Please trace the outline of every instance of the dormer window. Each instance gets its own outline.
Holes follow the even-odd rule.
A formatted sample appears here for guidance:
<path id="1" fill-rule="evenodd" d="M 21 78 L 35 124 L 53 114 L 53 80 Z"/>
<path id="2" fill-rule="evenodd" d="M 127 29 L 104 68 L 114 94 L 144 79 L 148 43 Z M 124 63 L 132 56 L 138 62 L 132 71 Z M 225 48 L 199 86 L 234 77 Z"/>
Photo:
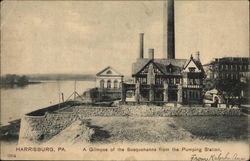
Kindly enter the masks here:
<path id="1" fill-rule="evenodd" d="M 173 68 L 172 64 L 169 64 L 167 67 L 167 71 L 171 73 L 173 72 Z"/>
<path id="2" fill-rule="evenodd" d="M 195 72 L 195 67 L 189 67 L 189 72 Z"/>

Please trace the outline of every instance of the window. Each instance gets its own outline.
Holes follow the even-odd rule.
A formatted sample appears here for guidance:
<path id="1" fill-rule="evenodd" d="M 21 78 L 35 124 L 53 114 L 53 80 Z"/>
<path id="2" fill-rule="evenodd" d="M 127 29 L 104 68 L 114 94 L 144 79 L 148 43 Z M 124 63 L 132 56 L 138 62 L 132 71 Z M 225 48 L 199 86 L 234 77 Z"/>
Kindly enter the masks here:
<path id="1" fill-rule="evenodd" d="M 104 88 L 104 80 L 101 80 L 100 83 L 100 88 Z"/>
<path id="2" fill-rule="evenodd" d="M 196 98 L 200 98 L 200 92 L 198 90 L 196 93 Z"/>
<path id="3" fill-rule="evenodd" d="M 162 82 L 161 78 L 156 78 L 156 84 L 162 84 Z"/>
<path id="4" fill-rule="evenodd" d="M 114 82 L 114 88 L 118 88 L 118 81 L 116 79 Z"/>
<path id="5" fill-rule="evenodd" d="M 195 67 L 189 67 L 189 72 L 195 72 Z"/>
<path id="6" fill-rule="evenodd" d="M 191 91 L 189 91 L 189 98 L 193 98 L 193 92 Z"/>
<path id="7" fill-rule="evenodd" d="M 184 91 L 183 94 L 183 98 L 186 99 L 187 98 L 186 93 L 186 91 Z"/>
<path id="8" fill-rule="evenodd" d="M 174 78 L 170 78 L 170 84 L 174 84 Z"/>
<path id="9" fill-rule="evenodd" d="M 239 79 L 237 78 L 239 77 L 237 73 L 235 76 L 235 79 Z"/>
<path id="10" fill-rule="evenodd" d="M 176 78 L 176 84 L 180 84 L 180 78 Z"/>
<path id="11" fill-rule="evenodd" d="M 193 79 L 189 79 L 189 85 L 193 85 L 194 84 L 194 80 Z"/>
<path id="12" fill-rule="evenodd" d="M 196 85 L 200 85 L 200 79 L 195 79 L 195 83 Z"/>
<path id="13" fill-rule="evenodd" d="M 221 78 L 224 79 L 224 73 L 221 73 Z"/>
<path id="14" fill-rule="evenodd" d="M 141 83 L 143 84 L 147 84 L 147 78 L 141 78 Z"/>
<path id="15" fill-rule="evenodd" d="M 111 80 L 108 80 L 107 83 L 107 88 L 111 88 Z"/>

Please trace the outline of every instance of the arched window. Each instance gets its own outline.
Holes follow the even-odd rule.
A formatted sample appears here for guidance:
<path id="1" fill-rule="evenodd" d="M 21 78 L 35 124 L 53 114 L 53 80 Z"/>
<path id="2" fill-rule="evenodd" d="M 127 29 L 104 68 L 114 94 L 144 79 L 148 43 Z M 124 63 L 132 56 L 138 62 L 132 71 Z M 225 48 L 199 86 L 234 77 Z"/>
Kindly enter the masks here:
<path id="1" fill-rule="evenodd" d="M 111 88 L 111 80 L 108 80 L 107 83 L 107 88 Z"/>
<path id="2" fill-rule="evenodd" d="M 118 81 L 116 79 L 114 82 L 114 88 L 118 88 Z"/>
<path id="3" fill-rule="evenodd" d="M 104 88 L 104 80 L 101 80 L 100 83 L 100 88 Z"/>

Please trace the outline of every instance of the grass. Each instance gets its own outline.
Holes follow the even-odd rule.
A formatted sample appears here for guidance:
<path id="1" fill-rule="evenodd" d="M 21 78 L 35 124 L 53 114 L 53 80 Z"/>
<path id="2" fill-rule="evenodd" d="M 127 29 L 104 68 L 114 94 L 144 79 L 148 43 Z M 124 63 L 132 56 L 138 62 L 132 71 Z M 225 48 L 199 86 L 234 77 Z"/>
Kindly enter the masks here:
<path id="1" fill-rule="evenodd" d="M 89 140 L 93 143 L 104 143 L 127 142 L 147 142 L 151 143 L 160 142 L 185 141 L 203 140 L 224 141 L 247 141 L 248 137 L 248 122 L 249 120 L 247 116 L 202 116 L 182 117 L 177 117 L 96 117 L 86 118 L 85 122 L 87 122 L 87 127 L 93 130 L 94 133 Z M 19 126 L 1 126 L 1 135 L 0 140 L 10 142 L 17 142 Z M 76 133 L 76 131 L 72 131 L 72 133 Z M 8 131 L 13 131 L 10 133 L 6 131 Z"/>
<path id="2" fill-rule="evenodd" d="M 210 139 L 216 141 L 241 141 L 239 140 L 247 141 L 248 137 L 248 121 L 249 121 L 247 116 L 196 116 L 194 117 L 175 117 L 174 119 L 176 123 L 177 126 L 181 126 L 182 127 L 193 135 L 201 139 Z"/>
<path id="3" fill-rule="evenodd" d="M 104 134 L 108 134 L 109 137 L 104 137 L 100 136 L 98 137 L 102 139 L 92 141 L 95 142 L 109 143 L 116 142 L 165 142 L 181 140 L 185 140 L 190 141 L 193 139 L 191 134 L 180 127 L 175 126 L 173 118 L 169 117 L 158 117 L 160 118 L 152 117 L 99 117 L 97 118 L 91 118 L 90 122 L 91 126 L 96 126 L 100 127 Z M 99 134 L 102 135 L 102 133 Z"/>
<path id="4" fill-rule="evenodd" d="M 98 137 L 103 139 L 96 140 L 93 142 L 102 142 L 106 143 L 115 142 L 159 142 L 182 141 L 204 140 L 223 141 L 247 141 L 248 137 L 248 117 L 244 116 L 237 116 L 239 117 L 231 116 L 193 116 L 191 117 L 126 117 L 105 117 L 91 118 L 89 122 L 93 126 L 97 126 L 105 132 L 105 137 L 100 136 Z"/>

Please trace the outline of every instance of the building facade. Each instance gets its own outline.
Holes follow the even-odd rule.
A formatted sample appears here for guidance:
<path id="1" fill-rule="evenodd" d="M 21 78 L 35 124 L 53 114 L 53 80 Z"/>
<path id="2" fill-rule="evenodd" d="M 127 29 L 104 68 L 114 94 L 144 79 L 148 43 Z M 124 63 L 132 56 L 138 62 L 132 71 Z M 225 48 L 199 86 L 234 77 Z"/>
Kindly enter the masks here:
<path id="1" fill-rule="evenodd" d="M 207 78 L 214 79 L 225 79 L 238 80 L 242 79 L 249 80 L 250 76 L 250 58 L 244 57 L 226 57 L 222 58 L 216 58 L 212 61 L 209 63 L 204 65 L 204 69 L 207 75 Z"/>
<path id="2" fill-rule="evenodd" d="M 228 81 L 235 82 L 235 84 L 240 83 L 241 83 L 245 84 L 245 88 L 241 91 L 239 96 L 243 97 L 241 98 L 245 98 L 249 101 L 249 89 L 250 73 L 250 58 L 246 57 L 224 57 L 222 58 L 216 58 L 209 63 L 204 65 L 204 69 L 206 73 L 208 79 L 222 81 Z"/>
<path id="3" fill-rule="evenodd" d="M 123 77 L 124 77 L 120 72 L 116 71 L 113 67 L 109 66 L 107 67 L 96 74 L 96 87 L 100 89 L 117 89 L 121 88 L 121 82 L 123 82 Z"/>
<path id="4" fill-rule="evenodd" d="M 190 104 L 201 104 L 203 98 L 202 94 L 203 84 L 202 84 L 205 74 L 200 61 L 192 56 L 188 59 L 154 59 L 152 51 L 150 48 L 149 53 L 149 58 L 143 58 L 139 59 L 133 64 L 132 71 L 132 76 L 134 79 L 134 83 L 123 83 L 122 94 L 122 102 L 153 103 L 167 103 Z"/>

